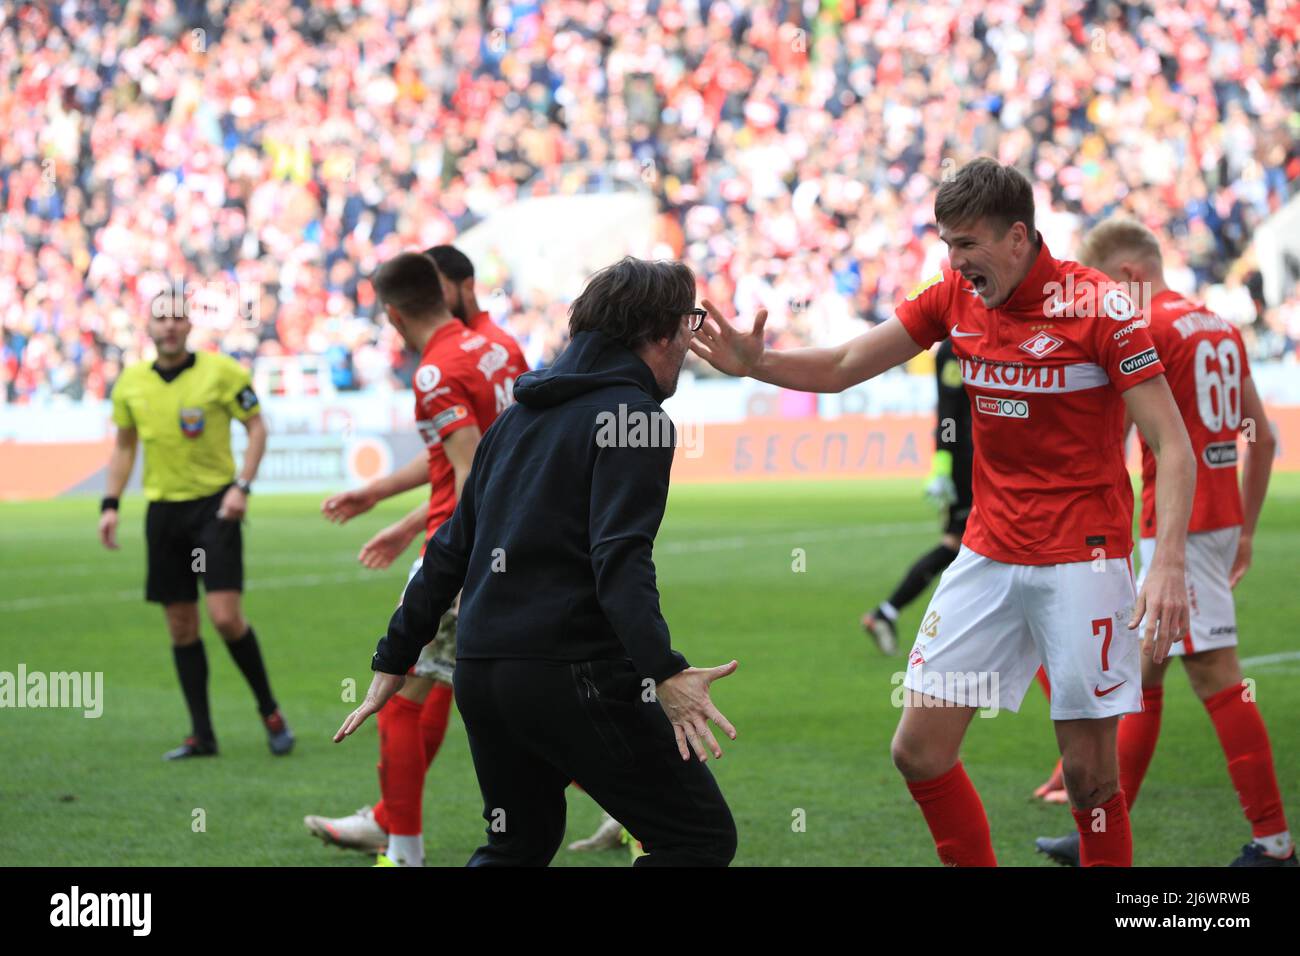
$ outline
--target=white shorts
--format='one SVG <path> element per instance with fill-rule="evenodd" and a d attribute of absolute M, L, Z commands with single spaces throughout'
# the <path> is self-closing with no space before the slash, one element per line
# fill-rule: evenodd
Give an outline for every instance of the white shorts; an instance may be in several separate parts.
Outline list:
<path fill-rule="evenodd" d="M 1171 645 L 1170 656 L 1178 656 L 1236 646 L 1238 642 L 1234 599 L 1229 583 L 1232 565 L 1237 551 L 1241 530 L 1240 525 L 1211 531 L 1188 534 L 1186 550 L 1186 579 L 1188 592 L 1189 632 L 1184 639 Z M 1140 589 L 1155 551 L 1155 538 L 1143 538 L 1139 543 L 1141 566 L 1138 583 Z"/>
<path fill-rule="evenodd" d="M 424 646 L 411 672 L 415 676 L 427 678 L 451 685 L 454 673 L 459 595 L 440 620 L 437 632 L 431 641 Z M 423 565 L 423 556 L 418 556 L 408 571 L 407 586 Z M 399 597 L 399 607 L 403 598 Z"/>
<path fill-rule="evenodd" d="M 1127 558 L 1049 565 L 1016 565 L 995 561 L 962 546 L 955 561 L 945 570 L 920 626 L 903 685 L 957 705 L 1017 710 L 1041 663 L 1045 666 L 1052 687 L 1050 711 L 1052 720 L 1103 718 L 1141 710 L 1140 632 L 1126 627 L 1137 597 Z"/>

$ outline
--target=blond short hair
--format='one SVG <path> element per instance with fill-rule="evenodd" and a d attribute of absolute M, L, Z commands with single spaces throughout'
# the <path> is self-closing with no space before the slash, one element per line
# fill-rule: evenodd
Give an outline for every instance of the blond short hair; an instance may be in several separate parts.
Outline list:
<path fill-rule="evenodd" d="M 1158 266 L 1162 265 L 1162 255 L 1158 238 L 1149 228 L 1135 220 L 1123 217 L 1111 217 L 1094 226 L 1083 238 L 1079 248 L 1078 261 L 1087 266 L 1096 268 L 1120 254 L 1136 255 Z"/>

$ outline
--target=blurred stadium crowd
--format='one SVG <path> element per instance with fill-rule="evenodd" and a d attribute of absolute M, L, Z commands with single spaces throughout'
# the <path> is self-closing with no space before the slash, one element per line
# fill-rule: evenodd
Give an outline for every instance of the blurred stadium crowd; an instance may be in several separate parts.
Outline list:
<path fill-rule="evenodd" d="M 144 354 L 143 318 L 162 282 L 180 283 L 199 308 L 192 345 L 241 356 L 321 355 L 337 388 L 400 387 L 404 367 L 398 340 L 376 318 L 367 274 L 392 253 L 448 241 L 521 196 L 600 190 L 613 177 L 653 191 L 660 206 L 654 254 L 682 258 L 701 276 L 701 293 L 743 315 L 766 305 L 776 344 L 837 342 L 889 316 L 896 299 L 944 258 L 931 223 L 933 192 L 944 173 L 980 153 L 1020 165 L 1039 186 L 1040 229 L 1059 256 L 1090 223 L 1122 207 L 1173 239 L 1171 267 L 1177 285 L 1243 326 L 1256 358 L 1292 354 L 1300 343 L 1300 288 L 1281 307 L 1266 309 L 1248 241 L 1255 225 L 1289 198 L 1300 180 L 1300 75 L 1296 8 L 1285 0 L 990 0 L 984 4 L 955 0 L 618 0 L 602 4 L 572 0 L 239 0 L 72 0 L 0 7 L 0 403 L 104 397 L 123 364 Z M 563 347 L 567 303 L 515 286 L 503 262 L 478 262 L 480 288 L 537 364 Z"/>

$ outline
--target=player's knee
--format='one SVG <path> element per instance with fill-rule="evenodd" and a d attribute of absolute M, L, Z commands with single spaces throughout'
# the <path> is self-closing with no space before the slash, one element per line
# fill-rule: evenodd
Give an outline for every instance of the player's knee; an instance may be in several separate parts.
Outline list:
<path fill-rule="evenodd" d="M 1119 787 L 1117 775 L 1113 769 L 1100 767 L 1066 759 L 1062 768 L 1064 783 L 1072 805 L 1077 809 L 1090 809 L 1104 804 L 1118 791 Z"/>
<path fill-rule="evenodd" d="M 1234 650 L 1229 648 L 1190 655 L 1183 658 L 1184 666 L 1190 684 L 1194 692 L 1200 700 L 1204 701 L 1229 688 L 1240 684 L 1242 680 L 1241 670 Z"/>
<path fill-rule="evenodd" d="M 946 753 L 918 738 L 901 734 L 896 734 L 891 744 L 891 758 L 896 768 L 906 780 L 915 782 L 934 779 L 950 769 L 955 761 Z"/>

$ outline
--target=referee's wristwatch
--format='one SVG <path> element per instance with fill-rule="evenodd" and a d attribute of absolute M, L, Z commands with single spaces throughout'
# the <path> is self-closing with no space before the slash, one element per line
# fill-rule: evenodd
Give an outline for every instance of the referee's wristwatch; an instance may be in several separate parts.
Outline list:
<path fill-rule="evenodd" d="M 242 491 L 246 495 L 251 494 L 252 487 L 250 482 L 244 479 L 240 478 L 233 483 L 235 487 Z"/>

